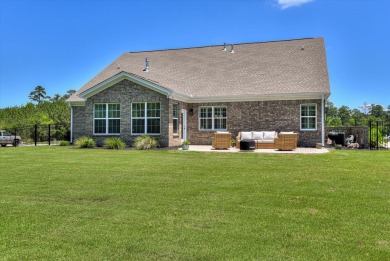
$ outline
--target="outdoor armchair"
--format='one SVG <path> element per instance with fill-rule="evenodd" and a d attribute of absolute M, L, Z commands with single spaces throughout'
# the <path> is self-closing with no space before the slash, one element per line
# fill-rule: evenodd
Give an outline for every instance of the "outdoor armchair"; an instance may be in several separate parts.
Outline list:
<path fill-rule="evenodd" d="M 298 136 L 298 134 L 296 133 L 288 133 L 280 132 L 278 136 L 275 140 L 275 148 L 281 150 L 293 150 L 297 148 Z"/>
<path fill-rule="evenodd" d="M 231 133 L 227 132 L 215 132 L 212 138 L 212 147 L 216 149 L 227 149 L 231 147 Z"/>

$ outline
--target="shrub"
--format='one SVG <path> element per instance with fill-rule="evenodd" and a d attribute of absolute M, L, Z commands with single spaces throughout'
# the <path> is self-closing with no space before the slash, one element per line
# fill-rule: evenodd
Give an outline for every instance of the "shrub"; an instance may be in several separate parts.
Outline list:
<path fill-rule="evenodd" d="M 378 128 L 374 127 L 371 129 L 371 133 L 367 134 L 370 136 L 368 138 L 370 139 L 371 136 L 371 140 L 370 147 L 375 148 L 376 148 L 377 144 L 380 147 L 384 147 L 385 138 L 386 134 L 385 136 Z"/>
<path fill-rule="evenodd" d="M 59 146 L 68 146 L 70 144 L 69 141 L 60 141 Z"/>
<path fill-rule="evenodd" d="M 190 141 L 186 140 L 187 141 L 183 141 L 182 144 L 183 145 L 190 145 L 191 144 Z"/>
<path fill-rule="evenodd" d="M 82 137 L 78 139 L 77 139 L 75 144 L 80 148 L 94 148 L 96 145 L 95 141 L 91 138 L 87 137 L 83 136 L 85 137 Z"/>
<path fill-rule="evenodd" d="M 106 148 L 113 149 L 124 149 L 126 145 L 119 137 L 111 137 L 113 138 L 109 138 L 105 139 L 104 144 L 108 147 Z"/>
<path fill-rule="evenodd" d="M 138 150 L 144 150 L 153 149 L 157 147 L 158 147 L 158 140 L 155 138 L 147 135 L 143 135 L 136 138 L 134 142 L 133 147 Z"/>

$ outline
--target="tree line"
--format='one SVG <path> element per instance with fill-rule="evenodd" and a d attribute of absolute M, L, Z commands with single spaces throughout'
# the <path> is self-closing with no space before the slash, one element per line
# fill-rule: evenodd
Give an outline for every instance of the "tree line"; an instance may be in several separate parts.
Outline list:
<path fill-rule="evenodd" d="M 370 121 L 379 121 L 390 122 L 390 105 L 387 106 L 387 111 L 382 105 L 376 104 L 369 104 L 365 103 L 357 109 L 351 109 L 347 106 L 344 105 L 338 108 L 330 101 L 328 100 L 325 107 L 326 125 L 331 127 L 344 126 L 367 126 Z"/>
<path fill-rule="evenodd" d="M 37 86 L 29 95 L 30 102 L 24 105 L 11 107 L 0 109 L 0 129 L 6 129 L 11 131 L 16 130 L 18 131 L 20 136 L 25 139 L 31 138 L 32 132 L 30 127 L 36 125 L 52 125 L 53 129 L 52 134 L 60 135 L 60 136 L 65 137 L 69 135 L 70 127 L 70 108 L 65 101 L 76 91 L 74 90 L 68 90 L 65 95 L 56 94 L 52 97 L 46 95 L 46 90 L 41 86 Z M 39 135 L 43 137 L 45 130 L 39 130 Z"/>

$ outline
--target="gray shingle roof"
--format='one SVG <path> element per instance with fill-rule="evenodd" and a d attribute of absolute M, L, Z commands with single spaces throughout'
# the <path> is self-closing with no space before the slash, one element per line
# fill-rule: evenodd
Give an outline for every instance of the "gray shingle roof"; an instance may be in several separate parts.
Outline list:
<path fill-rule="evenodd" d="M 324 42 L 323 38 L 309 38 L 283 41 L 235 44 L 234 49 L 235 53 L 231 55 L 229 44 L 226 52 L 222 51 L 223 45 L 216 46 L 130 53 L 123 54 L 68 99 L 68 102 L 83 101 L 78 95 L 92 88 L 98 84 L 122 72 L 126 72 L 170 90 L 175 93 L 190 97 L 221 97 L 274 95 L 305 94 L 322 94 L 329 95 L 330 91 Z M 144 72 L 146 56 L 150 60 L 149 72 Z"/>

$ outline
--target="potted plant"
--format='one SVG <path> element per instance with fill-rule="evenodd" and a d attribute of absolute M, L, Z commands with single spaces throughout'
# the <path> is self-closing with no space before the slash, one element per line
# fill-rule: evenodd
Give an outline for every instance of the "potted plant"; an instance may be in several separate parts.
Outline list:
<path fill-rule="evenodd" d="M 182 144 L 182 150 L 188 150 L 189 148 L 190 143 L 187 139 L 186 141 L 183 141 Z"/>
<path fill-rule="evenodd" d="M 232 147 L 236 147 L 236 140 L 234 139 L 231 140 L 231 145 Z"/>

